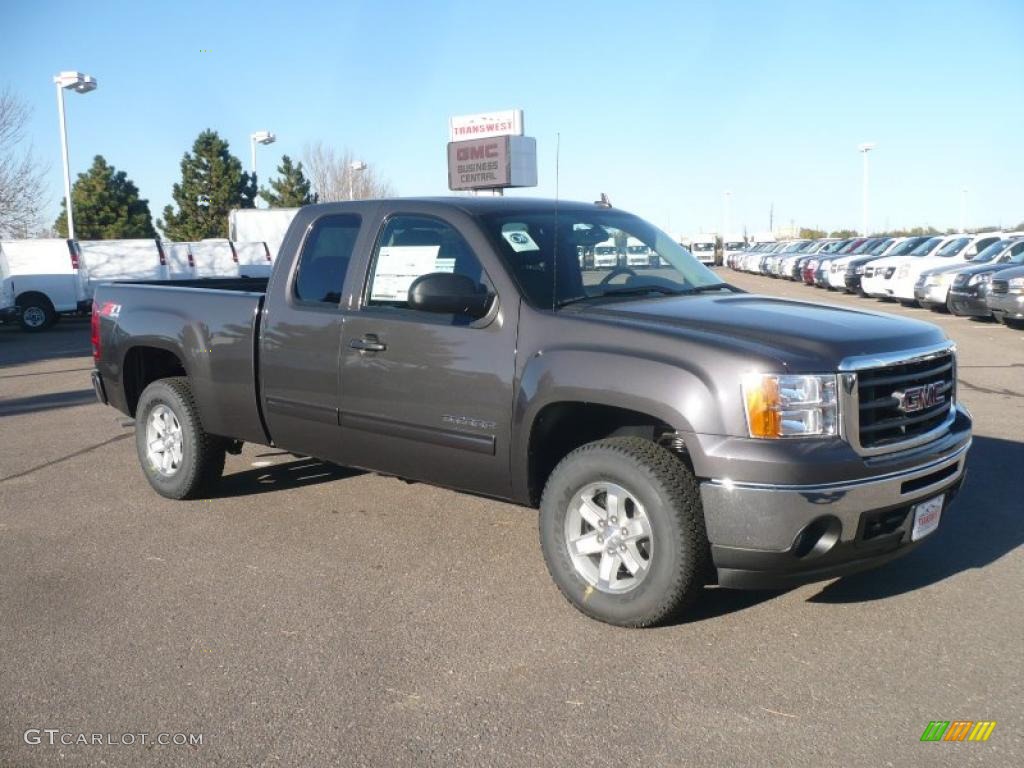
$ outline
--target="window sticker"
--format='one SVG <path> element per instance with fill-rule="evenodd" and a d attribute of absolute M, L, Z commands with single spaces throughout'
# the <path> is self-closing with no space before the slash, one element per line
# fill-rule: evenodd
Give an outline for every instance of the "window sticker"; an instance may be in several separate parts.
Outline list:
<path fill-rule="evenodd" d="M 539 251 L 539 247 L 532 238 L 528 232 L 520 230 L 502 231 L 503 237 L 516 252 Z"/>
<path fill-rule="evenodd" d="M 454 259 L 437 257 L 441 246 L 435 245 L 424 246 L 389 246 L 380 248 L 373 277 L 371 296 L 371 301 L 402 302 L 407 301 L 409 288 L 412 282 L 422 275 L 437 272 L 454 272 Z"/>

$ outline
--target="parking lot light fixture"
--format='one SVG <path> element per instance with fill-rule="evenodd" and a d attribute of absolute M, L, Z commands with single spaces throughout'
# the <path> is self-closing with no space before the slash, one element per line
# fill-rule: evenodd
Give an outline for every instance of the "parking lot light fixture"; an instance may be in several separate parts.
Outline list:
<path fill-rule="evenodd" d="M 862 203 L 862 236 L 868 237 L 869 216 L 868 218 L 868 196 L 869 170 L 868 153 L 877 147 L 875 142 L 867 142 L 859 145 L 857 150 L 862 153 L 863 159 Z"/>
<path fill-rule="evenodd" d="M 276 135 L 269 131 L 258 131 L 250 135 L 251 153 L 251 172 L 255 178 L 256 173 L 256 144 L 267 145 L 276 142 Z"/>
<path fill-rule="evenodd" d="M 64 90 L 69 89 L 82 94 L 88 93 L 96 89 L 98 82 L 94 77 L 75 71 L 63 71 L 53 77 L 53 81 L 56 85 L 64 176 L 64 186 L 67 222 L 68 239 L 75 239 L 71 193 L 71 186 L 67 135 L 65 113 Z"/>
<path fill-rule="evenodd" d="M 366 170 L 367 164 L 362 161 L 355 161 L 350 164 L 349 183 L 349 199 L 354 201 L 354 180 L 355 174 Z"/>

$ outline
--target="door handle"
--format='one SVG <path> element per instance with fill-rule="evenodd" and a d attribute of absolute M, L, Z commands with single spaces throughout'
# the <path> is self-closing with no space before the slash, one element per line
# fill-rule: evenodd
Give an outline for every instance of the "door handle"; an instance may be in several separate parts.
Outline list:
<path fill-rule="evenodd" d="M 376 335 L 369 334 L 360 339 L 356 339 L 350 342 L 350 348 L 366 352 L 378 352 L 385 351 L 387 347 L 385 343 L 381 342 Z"/>

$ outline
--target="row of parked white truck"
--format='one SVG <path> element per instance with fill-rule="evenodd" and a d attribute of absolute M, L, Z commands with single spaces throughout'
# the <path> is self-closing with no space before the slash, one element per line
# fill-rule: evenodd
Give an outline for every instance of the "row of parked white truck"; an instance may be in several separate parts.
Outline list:
<path fill-rule="evenodd" d="M 167 242 L 155 239 L 81 241 L 61 239 L 24 239 L 0 241 L 0 321 L 20 323 L 23 330 L 31 332 L 46 330 L 63 315 L 89 312 L 96 284 L 112 280 L 172 280 L 229 277 L 268 277 L 275 253 L 264 241 L 236 241 L 225 239 L 214 239 L 195 242 Z"/>

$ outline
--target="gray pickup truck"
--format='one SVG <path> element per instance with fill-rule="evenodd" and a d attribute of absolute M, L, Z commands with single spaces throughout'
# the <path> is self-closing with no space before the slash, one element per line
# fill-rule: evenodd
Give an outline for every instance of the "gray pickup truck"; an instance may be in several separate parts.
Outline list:
<path fill-rule="evenodd" d="M 935 530 L 961 484 L 971 437 L 971 416 L 957 403 L 955 347 L 934 324 L 754 295 L 732 288 L 654 225 L 604 204 L 479 197 L 387 200 L 317 205 L 301 208 L 287 232 L 270 279 L 108 283 L 96 290 L 92 332 L 97 397 L 135 419 L 136 448 L 145 476 L 157 492 L 172 499 L 192 498 L 210 492 L 223 471 L 225 456 L 251 441 L 357 468 L 539 507 L 540 546 L 551 575 L 567 599 L 590 617 L 625 626 L 655 625 L 678 613 L 709 583 L 741 588 L 777 588 L 837 576 L 889 561 Z M 648 263 L 594 267 L 594 247 L 608 241 L 648 245 Z"/>

